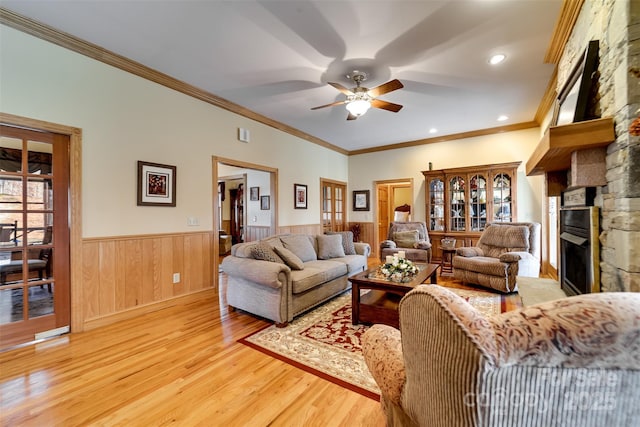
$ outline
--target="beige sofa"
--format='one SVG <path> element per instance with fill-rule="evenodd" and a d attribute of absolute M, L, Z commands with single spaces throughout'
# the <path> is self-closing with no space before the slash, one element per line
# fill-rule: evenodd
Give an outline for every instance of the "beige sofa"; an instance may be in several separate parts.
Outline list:
<path fill-rule="evenodd" d="M 541 252 L 540 233 L 540 224 L 528 222 L 514 222 L 512 223 L 492 223 L 487 225 L 480 238 L 476 247 L 466 247 L 458 248 L 452 262 L 453 266 L 454 277 L 465 283 L 471 283 L 481 285 L 505 293 L 513 292 L 517 290 L 516 276 L 533 277 L 539 277 Z"/>
<path fill-rule="evenodd" d="M 362 337 L 365 361 L 381 390 L 381 401 L 389 426 L 479 426 L 572 426 L 589 427 L 612 426 L 637 426 L 640 415 L 640 293 L 598 293 L 565 298 L 486 318 L 463 299 L 445 288 L 433 285 L 421 285 L 406 295 L 399 304 L 400 330 L 383 325 L 374 325 Z"/>
<path fill-rule="evenodd" d="M 236 244 L 232 247 L 230 256 L 225 257 L 221 265 L 222 271 L 228 275 L 226 297 L 230 307 L 237 308 L 274 321 L 277 326 L 283 327 L 297 315 L 351 288 L 348 277 L 363 271 L 367 268 L 367 259 L 370 253 L 370 246 L 366 243 L 354 243 L 351 231 L 328 235 L 316 235 L 291 234 L 274 236 L 258 242 Z"/>

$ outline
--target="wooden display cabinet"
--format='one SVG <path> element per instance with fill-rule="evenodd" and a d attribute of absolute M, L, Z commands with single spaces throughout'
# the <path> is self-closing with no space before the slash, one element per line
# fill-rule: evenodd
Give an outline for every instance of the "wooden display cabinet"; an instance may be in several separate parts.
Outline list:
<path fill-rule="evenodd" d="M 516 207 L 517 169 L 521 162 L 508 163 L 425 171 L 421 171 L 425 178 L 425 194 L 427 226 L 433 246 L 433 258 L 438 261 L 442 258 L 440 240 L 445 237 L 456 238 L 456 246 L 474 246 L 488 222 L 508 222 L 515 221 L 517 217 Z"/>

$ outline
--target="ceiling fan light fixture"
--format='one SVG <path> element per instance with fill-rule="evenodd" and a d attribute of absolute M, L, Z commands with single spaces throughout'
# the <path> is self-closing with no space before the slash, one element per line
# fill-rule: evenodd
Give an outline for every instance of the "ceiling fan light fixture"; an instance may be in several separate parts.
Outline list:
<path fill-rule="evenodd" d="M 371 104 L 368 100 L 360 99 L 356 99 L 346 104 L 346 109 L 353 115 L 358 117 L 364 115 L 368 110 L 371 106 Z"/>
<path fill-rule="evenodd" d="M 491 56 L 488 62 L 492 65 L 496 65 L 501 63 L 502 62 L 506 59 L 506 55 L 501 53 L 499 53 Z"/>

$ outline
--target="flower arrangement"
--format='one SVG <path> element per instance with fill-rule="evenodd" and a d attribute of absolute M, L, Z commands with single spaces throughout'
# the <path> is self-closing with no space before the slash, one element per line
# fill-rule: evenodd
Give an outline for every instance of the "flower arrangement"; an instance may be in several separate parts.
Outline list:
<path fill-rule="evenodd" d="M 403 257 L 396 255 L 387 257 L 386 262 L 379 267 L 380 273 L 387 279 L 396 282 L 408 282 L 418 273 L 419 269 L 413 262 Z"/>

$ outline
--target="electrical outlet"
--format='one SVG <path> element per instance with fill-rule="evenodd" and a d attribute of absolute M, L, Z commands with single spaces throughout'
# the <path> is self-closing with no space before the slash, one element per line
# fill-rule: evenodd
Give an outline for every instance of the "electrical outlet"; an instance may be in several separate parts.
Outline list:
<path fill-rule="evenodd" d="M 173 283 L 176 284 L 180 282 L 180 273 L 174 273 L 173 276 Z"/>

